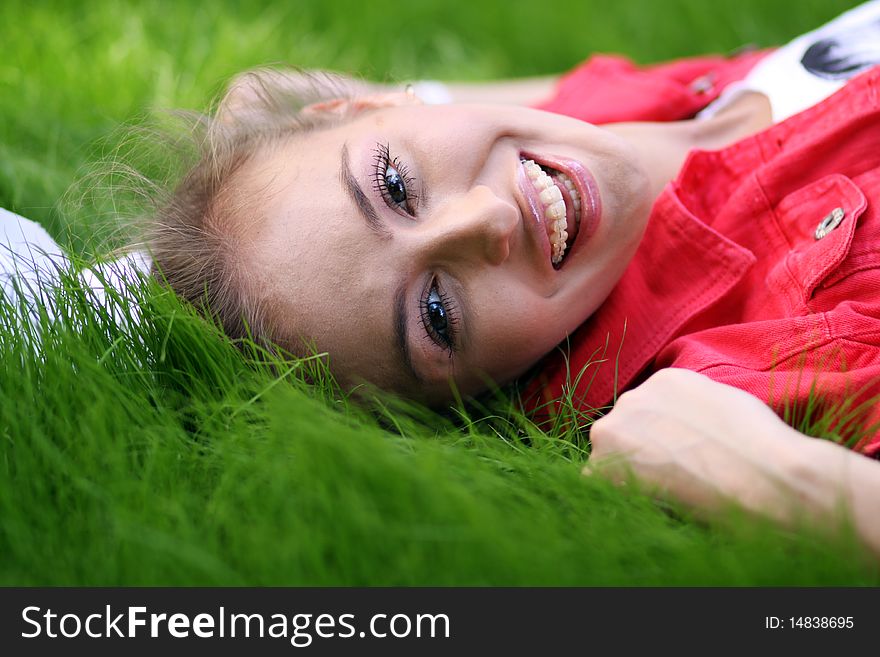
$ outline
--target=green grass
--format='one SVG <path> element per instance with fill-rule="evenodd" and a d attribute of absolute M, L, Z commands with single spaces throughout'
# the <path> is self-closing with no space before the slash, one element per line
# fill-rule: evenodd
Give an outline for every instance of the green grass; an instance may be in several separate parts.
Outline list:
<path fill-rule="evenodd" d="M 89 312 L 82 292 L 71 288 L 61 309 L 64 320 L 43 329 L 43 349 L 37 352 L 0 311 L 0 584 L 99 585 L 411 585 L 687 585 L 877 585 L 880 573 L 849 541 L 778 529 L 732 516 L 713 527 L 694 522 L 678 510 L 578 473 L 585 458 L 583 435 L 541 435 L 501 401 L 486 410 L 435 415 L 386 398 L 369 410 L 355 405 L 328 383 L 305 385 L 302 374 L 323 375 L 316 361 L 266 361 L 265 353 L 240 352 L 160 289 L 139 291 L 146 309 L 141 327 L 131 335 L 100 313 Z M 449 2 L 372 3 L 354 2 L 252 3 L 29 3 L 7 0 L 0 7 L 5 33 L 0 75 L 0 205 L 38 220 L 75 252 L 87 251 L 113 231 L 106 195 L 79 205 L 84 186 L 68 187 L 110 153 L 127 150 L 127 131 L 163 107 L 205 108 L 235 71 L 270 61 L 337 69 L 387 81 L 421 77 L 477 79 L 550 73 L 573 65 L 592 50 L 618 51 L 642 61 L 781 42 L 852 5 L 848 2 L 687 1 L 620 3 L 578 1 L 564 11 L 534 3 L 516 3 L 508 10 L 487 3 L 453 11 Z"/>

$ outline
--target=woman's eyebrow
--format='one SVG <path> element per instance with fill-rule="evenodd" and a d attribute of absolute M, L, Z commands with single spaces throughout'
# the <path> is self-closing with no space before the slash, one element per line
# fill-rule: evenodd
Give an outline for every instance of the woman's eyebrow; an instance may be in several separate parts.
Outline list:
<path fill-rule="evenodd" d="M 340 177 L 344 187 L 370 229 L 384 240 L 390 240 L 393 235 L 376 211 L 374 206 L 357 181 L 351 170 L 348 147 L 346 142 L 341 149 L 341 166 Z"/>
<path fill-rule="evenodd" d="M 404 281 L 398 287 L 395 293 L 393 308 L 393 318 L 395 341 L 400 361 L 403 365 L 406 372 L 411 376 L 413 381 L 418 385 L 424 385 L 424 381 L 415 368 L 413 363 L 406 329 L 408 316 L 405 303 L 406 293 L 406 282 Z"/>

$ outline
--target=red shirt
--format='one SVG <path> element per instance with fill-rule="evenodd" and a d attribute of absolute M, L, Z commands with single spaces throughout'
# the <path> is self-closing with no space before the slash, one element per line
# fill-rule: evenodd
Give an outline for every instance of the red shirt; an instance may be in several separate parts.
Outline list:
<path fill-rule="evenodd" d="M 880 199 L 880 66 L 852 80 L 832 97 L 802 113 L 720 151 L 692 151 L 678 176 L 657 198 L 637 254 L 603 306 L 572 335 L 567 345 L 547 357 L 525 391 L 525 406 L 552 415 L 559 410 L 558 399 L 570 391 L 576 409 L 587 413 L 608 406 L 619 392 L 637 384 L 650 373 L 664 367 L 684 367 L 742 389 L 762 399 L 786 419 L 816 418 L 818 411 L 838 407 L 837 427 L 845 431 L 858 424 L 869 433 L 856 447 L 867 454 L 880 454 L 880 405 L 869 400 L 880 393 L 880 212 L 874 199 Z M 569 114 L 575 79 L 564 79 L 559 108 Z M 698 60 L 724 69 L 713 78 L 724 81 L 726 72 L 746 59 Z M 595 79 L 584 98 L 605 98 Z M 625 120 L 625 106 L 598 112 Z M 679 80 L 676 97 L 696 86 Z M 701 94 L 708 102 L 720 91 L 720 84 Z M 638 98 L 635 103 L 641 113 L 649 100 Z M 552 100 L 541 107 L 555 111 Z M 687 105 L 688 116 L 700 108 Z M 817 239 L 820 225 L 827 230 Z"/>

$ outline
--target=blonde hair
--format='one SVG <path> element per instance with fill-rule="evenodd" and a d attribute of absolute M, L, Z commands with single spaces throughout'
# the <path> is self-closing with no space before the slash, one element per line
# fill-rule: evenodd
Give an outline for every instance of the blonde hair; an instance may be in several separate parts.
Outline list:
<path fill-rule="evenodd" d="M 212 115 L 200 117 L 191 133 L 197 147 L 195 162 L 147 220 L 143 240 L 153 259 L 153 275 L 206 316 L 215 319 L 232 340 L 248 337 L 264 345 L 283 340 L 273 332 L 239 256 L 243 230 L 260 219 L 256 204 L 237 201 L 236 175 L 261 152 L 294 136 L 327 125 L 331 120 L 302 110 L 306 103 L 339 96 L 342 87 L 332 75 L 260 69 L 237 77 Z"/>

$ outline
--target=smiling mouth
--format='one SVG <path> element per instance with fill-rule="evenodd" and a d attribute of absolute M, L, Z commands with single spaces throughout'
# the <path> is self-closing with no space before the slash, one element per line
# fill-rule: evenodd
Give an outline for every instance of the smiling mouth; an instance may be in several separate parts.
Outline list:
<path fill-rule="evenodd" d="M 521 162 L 525 172 L 538 195 L 544 220 L 544 226 L 550 242 L 552 265 L 557 269 L 561 266 L 568 251 L 576 240 L 582 217 L 582 200 L 574 182 L 563 172 L 544 165 L 537 164 L 534 160 L 521 158 Z"/>

